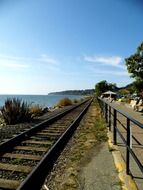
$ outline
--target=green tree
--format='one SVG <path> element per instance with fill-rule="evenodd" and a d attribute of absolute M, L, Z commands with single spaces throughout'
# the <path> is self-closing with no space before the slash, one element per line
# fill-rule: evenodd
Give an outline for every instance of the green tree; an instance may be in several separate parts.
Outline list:
<path fill-rule="evenodd" d="M 111 90 L 115 91 L 117 87 L 116 88 L 116 84 L 112 83 L 109 83 L 105 80 L 99 82 L 95 85 L 95 89 L 96 97 L 98 97 L 103 93 L 109 90 Z"/>
<path fill-rule="evenodd" d="M 126 95 L 130 94 L 130 91 L 127 89 L 121 89 L 118 91 L 120 94 L 121 95 Z"/>
<path fill-rule="evenodd" d="M 135 80 L 134 85 L 137 92 L 142 92 L 143 90 L 143 43 L 141 43 L 139 47 L 137 49 L 136 53 L 135 53 L 128 58 L 125 59 L 126 64 L 128 72 L 131 73 L 131 77 L 135 78 Z"/>

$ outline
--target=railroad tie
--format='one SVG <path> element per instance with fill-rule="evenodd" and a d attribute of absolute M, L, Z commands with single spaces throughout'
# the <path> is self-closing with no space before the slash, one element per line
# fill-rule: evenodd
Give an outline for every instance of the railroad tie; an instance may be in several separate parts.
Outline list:
<path fill-rule="evenodd" d="M 17 180 L 12 180 L 4 179 L 0 179 L 0 188 L 8 189 L 11 190 L 9 189 L 14 190 L 12 189 L 17 189 L 17 188 L 20 184 L 21 182 Z"/>
<path fill-rule="evenodd" d="M 51 142 L 49 141 L 39 141 L 31 140 L 27 140 L 22 142 L 23 143 L 35 144 L 44 145 L 51 145 Z"/>
<path fill-rule="evenodd" d="M 14 171 L 19 172 L 28 173 L 32 171 L 32 167 L 28 166 L 16 165 L 12 164 L 0 163 L 0 170 Z"/>
<path fill-rule="evenodd" d="M 25 146 L 17 146 L 13 148 L 15 149 L 13 150 L 27 150 L 41 152 L 46 152 L 47 150 L 48 149 L 43 147 L 39 147 Z"/>
<path fill-rule="evenodd" d="M 10 153 L 6 153 L 2 155 L 3 159 L 4 157 L 7 158 L 16 158 L 30 160 L 40 161 L 42 157 L 37 155 L 23 154 L 16 154 Z"/>

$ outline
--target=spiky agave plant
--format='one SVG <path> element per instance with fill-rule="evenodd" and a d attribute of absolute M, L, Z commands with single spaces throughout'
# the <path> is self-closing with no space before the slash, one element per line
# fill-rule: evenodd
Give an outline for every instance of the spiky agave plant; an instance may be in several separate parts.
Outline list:
<path fill-rule="evenodd" d="M 7 124 L 14 124 L 22 122 L 29 121 L 31 118 L 31 113 L 29 111 L 29 105 L 25 102 L 23 100 L 23 103 L 20 99 L 16 98 L 11 98 L 13 99 L 8 99 L 6 100 L 4 105 L 1 109 L 2 115 L 4 119 Z"/>

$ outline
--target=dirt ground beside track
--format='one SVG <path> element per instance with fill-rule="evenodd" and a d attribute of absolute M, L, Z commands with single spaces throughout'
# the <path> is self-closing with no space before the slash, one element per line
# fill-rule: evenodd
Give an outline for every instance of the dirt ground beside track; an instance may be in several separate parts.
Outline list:
<path fill-rule="evenodd" d="M 121 189 L 120 183 L 119 181 L 117 172 L 115 168 L 111 152 L 109 152 L 107 144 L 107 136 L 106 125 L 101 116 L 100 109 L 96 103 L 92 103 L 86 114 L 81 121 L 79 126 L 74 135 L 69 142 L 55 164 L 51 173 L 47 178 L 43 187 L 42 190 L 75 190 L 117 190 Z"/>

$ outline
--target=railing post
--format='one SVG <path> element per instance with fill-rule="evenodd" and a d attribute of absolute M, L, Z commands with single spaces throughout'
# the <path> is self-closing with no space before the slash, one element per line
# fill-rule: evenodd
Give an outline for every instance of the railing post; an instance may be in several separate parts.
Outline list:
<path fill-rule="evenodd" d="M 117 128 L 116 130 L 117 124 L 117 112 L 114 108 L 114 114 L 113 118 L 114 116 L 113 121 L 113 142 L 115 146 L 117 143 Z"/>
<path fill-rule="evenodd" d="M 111 106 L 109 106 L 109 126 L 108 124 L 109 128 L 109 131 L 111 131 Z"/>
<path fill-rule="evenodd" d="M 126 172 L 129 176 L 130 172 L 130 155 L 129 148 L 132 148 L 131 138 L 132 139 L 131 135 L 130 120 L 131 119 L 127 118 L 127 139 L 126 154 Z"/>

